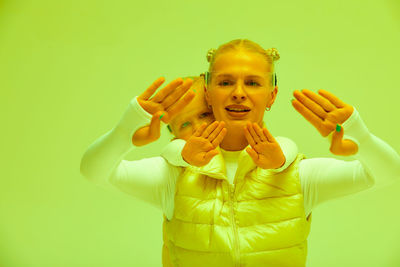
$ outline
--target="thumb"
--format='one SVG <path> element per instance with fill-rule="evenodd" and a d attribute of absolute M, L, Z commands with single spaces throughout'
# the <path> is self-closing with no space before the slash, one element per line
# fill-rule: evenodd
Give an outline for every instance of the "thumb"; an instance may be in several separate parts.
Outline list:
<path fill-rule="evenodd" d="M 347 139 L 343 140 L 344 130 L 342 126 L 338 124 L 337 123 L 336 129 L 332 136 L 332 141 L 331 145 L 330 150 L 333 154 L 346 156 L 356 154 L 358 151 L 358 145 L 352 141 Z"/>
<path fill-rule="evenodd" d="M 219 153 L 217 149 L 213 149 L 213 150 L 208 151 L 205 155 L 204 159 L 207 163 L 215 156 Z"/>
<path fill-rule="evenodd" d="M 344 131 L 342 126 L 338 124 L 337 123 L 336 128 L 333 133 L 331 142 L 330 151 L 334 154 L 339 155 L 342 150 L 342 144 Z"/>
<path fill-rule="evenodd" d="M 164 112 L 160 111 L 153 114 L 150 124 L 149 129 L 149 134 L 154 140 L 159 138 L 160 136 L 160 123 L 162 116 L 163 118 L 163 113 Z"/>

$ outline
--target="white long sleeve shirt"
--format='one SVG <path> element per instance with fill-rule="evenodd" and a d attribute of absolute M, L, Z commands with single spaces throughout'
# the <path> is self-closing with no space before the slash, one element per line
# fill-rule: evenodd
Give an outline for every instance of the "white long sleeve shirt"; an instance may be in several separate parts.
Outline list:
<path fill-rule="evenodd" d="M 184 145 L 183 140 L 175 142 L 172 149 L 168 148 L 163 152 L 168 161 L 161 156 L 132 161 L 122 159 L 125 155 L 135 149 L 131 141 L 133 133 L 139 128 L 150 123 L 151 115 L 141 108 L 136 98 L 132 98 L 119 123 L 112 129 L 93 142 L 86 151 L 81 160 L 81 173 L 90 180 L 101 186 L 114 187 L 135 197 L 151 204 L 162 210 L 168 219 L 172 218 L 174 206 L 175 182 L 183 170 L 184 162 L 180 157 L 180 153 L 168 156 L 169 151 L 175 151 Z M 347 161 L 330 158 L 306 158 L 299 162 L 299 173 L 304 201 L 305 212 L 307 217 L 315 207 L 326 201 L 365 190 L 372 187 L 377 188 L 390 185 L 400 180 L 400 156 L 392 147 L 382 140 L 370 133 L 355 107 L 352 115 L 342 124 L 345 132 L 344 138 L 352 140 L 358 144 L 358 152 L 354 156 L 357 160 Z M 286 157 L 286 165 L 271 171 L 279 171 L 287 167 L 293 160 L 293 155 L 297 154 L 297 147 L 292 145 L 290 139 L 281 137 L 277 139 Z M 235 152 L 231 153 L 221 150 L 229 167 L 228 176 L 232 177 L 235 172 Z M 326 138 L 330 143 L 330 137 Z"/>

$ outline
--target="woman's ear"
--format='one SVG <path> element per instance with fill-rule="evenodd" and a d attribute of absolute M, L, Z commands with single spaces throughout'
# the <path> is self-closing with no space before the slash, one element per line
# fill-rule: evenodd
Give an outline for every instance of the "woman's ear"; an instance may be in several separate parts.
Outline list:
<path fill-rule="evenodd" d="M 275 100 L 277 96 L 278 90 L 278 86 L 276 86 L 275 85 L 274 90 L 271 91 L 271 99 L 269 105 L 269 107 L 271 107 Z"/>

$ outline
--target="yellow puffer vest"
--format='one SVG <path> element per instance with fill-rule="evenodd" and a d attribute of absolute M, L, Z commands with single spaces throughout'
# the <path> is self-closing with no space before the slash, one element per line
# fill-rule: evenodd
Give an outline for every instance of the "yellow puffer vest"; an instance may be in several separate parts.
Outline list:
<path fill-rule="evenodd" d="M 177 180 L 175 193 L 173 218 L 169 221 L 164 214 L 163 231 L 163 238 L 164 242 L 162 257 L 163 266 L 196 267 L 214 267 L 234 266 L 257 267 L 265 266 L 272 267 L 296 267 L 305 266 L 307 253 L 307 238 L 310 230 L 311 214 L 306 220 L 298 171 L 298 164 L 305 156 L 300 152 L 288 168 L 278 173 L 256 167 L 249 155 L 244 150 L 239 154 L 238 167 L 233 186 L 227 181 L 224 160 L 220 152 L 210 163 L 203 167 L 188 167 Z"/>

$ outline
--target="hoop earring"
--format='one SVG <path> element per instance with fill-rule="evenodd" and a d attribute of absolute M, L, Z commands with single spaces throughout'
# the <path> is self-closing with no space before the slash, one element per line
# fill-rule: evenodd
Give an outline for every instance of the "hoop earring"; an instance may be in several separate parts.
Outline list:
<path fill-rule="evenodd" d="M 268 107 L 264 110 L 269 111 L 270 111 L 270 109 L 272 108 Z"/>

